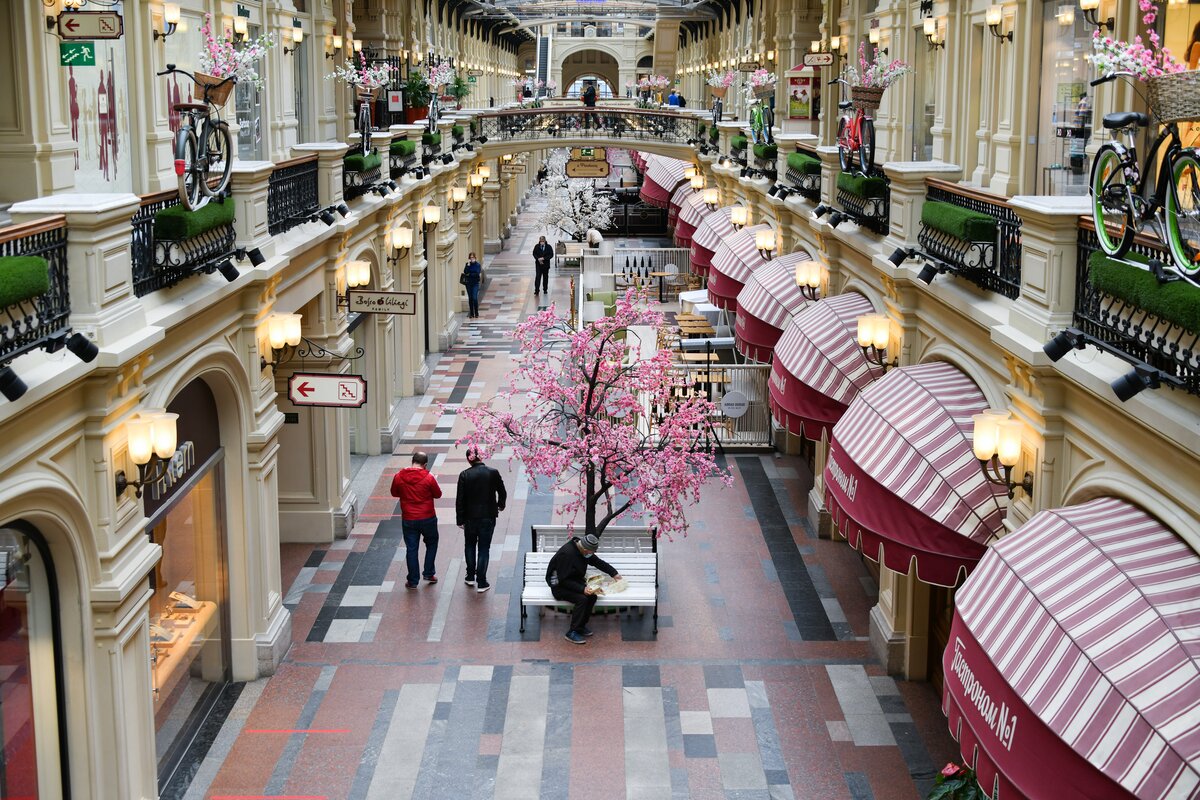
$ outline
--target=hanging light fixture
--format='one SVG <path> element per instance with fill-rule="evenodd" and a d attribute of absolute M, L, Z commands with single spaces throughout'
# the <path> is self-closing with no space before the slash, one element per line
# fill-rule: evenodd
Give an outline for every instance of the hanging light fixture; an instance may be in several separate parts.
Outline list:
<path fill-rule="evenodd" d="M 397 263 L 410 251 L 413 241 L 413 232 L 411 228 L 404 226 L 394 230 L 390 237 L 390 242 L 392 251 L 392 255 L 388 257 L 388 263 Z"/>

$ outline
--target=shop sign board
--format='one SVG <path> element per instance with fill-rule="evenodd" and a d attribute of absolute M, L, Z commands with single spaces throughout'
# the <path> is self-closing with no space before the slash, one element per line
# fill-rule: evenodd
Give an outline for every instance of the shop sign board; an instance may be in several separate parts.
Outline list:
<path fill-rule="evenodd" d="M 409 315 L 416 315 L 416 294 L 409 292 L 391 292 L 381 291 L 351 290 L 348 294 L 348 309 L 350 313 L 379 313 Z"/>
<path fill-rule="evenodd" d="M 64 11 L 58 17 L 58 27 L 60 36 L 64 39 L 81 40 L 108 39 L 117 39 L 123 35 L 123 19 L 119 13 L 108 11 Z"/>
<path fill-rule="evenodd" d="M 721 409 L 725 416 L 732 418 L 739 418 L 747 412 L 749 407 L 749 402 L 747 396 L 743 393 L 739 391 L 729 391 L 724 394 L 720 402 Z"/>
<path fill-rule="evenodd" d="M 589 161 L 571 160 L 566 163 L 566 176 L 572 178 L 608 178 L 610 171 L 610 167 L 608 161 L 587 160 Z"/>
<path fill-rule="evenodd" d="M 403 111 L 403 90 L 388 90 L 387 94 L 388 112 L 394 112 Z"/>
<path fill-rule="evenodd" d="M 482 70 L 475 69 L 467 71 L 468 77 L 478 77 L 484 74 Z"/>
<path fill-rule="evenodd" d="M 834 65 L 834 54 L 831 52 L 818 52 L 816 53 L 806 53 L 803 58 L 803 65 L 809 67 L 821 67 Z"/>
<path fill-rule="evenodd" d="M 737 70 L 743 72 L 752 72 L 760 68 L 759 62 L 755 61 L 745 61 L 743 62 L 739 62 L 737 66 Z"/>
<path fill-rule="evenodd" d="M 71 41 L 69 42 L 60 42 L 60 66 L 96 66 L 95 47 L 93 41 Z"/>
<path fill-rule="evenodd" d="M 288 382 L 288 398 L 294 405 L 307 406 L 358 408 L 365 404 L 367 397 L 367 385 L 363 376 L 351 374 L 307 373 L 293 373 Z"/>
<path fill-rule="evenodd" d="M 606 149 L 602 147 L 577 147 L 571 149 L 570 158 L 574 160 L 606 160 Z"/>
<path fill-rule="evenodd" d="M 504 174 L 525 174 L 526 172 L 527 165 L 523 163 L 513 163 L 503 163 L 501 166 L 501 172 Z"/>

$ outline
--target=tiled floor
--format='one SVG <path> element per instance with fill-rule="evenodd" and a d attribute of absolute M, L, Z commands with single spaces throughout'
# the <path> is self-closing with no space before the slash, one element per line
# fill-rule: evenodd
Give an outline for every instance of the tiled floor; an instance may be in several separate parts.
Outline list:
<path fill-rule="evenodd" d="M 451 441 L 465 431 L 454 410 L 487 397 L 506 381 L 512 358 L 511 326 L 533 309 L 531 256 L 536 235 L 526 219 L 506 251 L 489 259 L 480 320 L 466 320 L 457 346 L 443 356 L 393 458 L 373 460 L 385 465 L 349 539 L 325 546 L 284 545 L 286 603 L 293 613 L 293 646 L 274 677 L 234 688 L 224 723 L 193 756 L 194 777 L 183 798 L 285 797 L 396 800 L 400 798 L 853 798 L 917 798 L 927 793 L 937 769 L 955 754 L 931 686 L 899 683 L 884 675 L 865 642 L 875 585 L 847 545 L 816 539 L 803 521 L 802 503 L 812 477 L 797 458 L 750 455 L 729 457 L 737 481 L 731 489 L 714 484 L 691 514 L 691 535 L 661 544 L 660 633 L 652 636 L 650 615 L 595 616 L 595 635 L 584 648 L 564 642 L 565 616 L 531 612 L 524 635 L 519 632 L 519 562 L 529 543 L 529 525 L 551 521 L 557 498 L 548 487 L 537 488 L 502 454 L 492 460 L 509 485 L 510 503 L 498 522 L 492 553 L 493 590 L 481 595 L 462 583 L 462 535 L 452 523 L 455 477 L 466 461 Z M 429 451 L 443 486 L 437 584 L 403 589 L 405 552 L 389 478 L 415 446 Z M 566 306 L 567 278 L 552 275 L 552 301 Z"/>

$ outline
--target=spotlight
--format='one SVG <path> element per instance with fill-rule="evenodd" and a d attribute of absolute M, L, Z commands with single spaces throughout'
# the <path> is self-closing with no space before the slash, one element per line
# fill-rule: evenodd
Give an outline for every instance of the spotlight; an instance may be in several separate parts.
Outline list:
<path fill-rule="evenodd" d="M 488 140 L 488 136 L 479 136 L 477 140 L 481 145 L 486 144 Z"/>
<path fill-rule="evenodd" d="M 255 248 L 249 251 L 248 255 L 251 262 L 252 266 L 257 267 L 262 265 L 266 260 L 259 248 Z"/>
<path fill-rule="evenodd" d="M 450 153 L 445 153 L 441 156 L 441 160 L 444 165 L 448 165 L 454 162 L 454 156 Z"/>
<path fill-rule="evenodd" d="M 1120 401 L 1124 403 L 1147 388 L 1155 389 L 1160 386 L 1160 371 L 1145 365 L 1135 365 L 1134 369 L 1112 382 L 1110 386 Z"/>
<path fill-rule="evenodd" d="M 785 186 L 780 185 L 778 196 L 781 200 L 785 200 L 791 195 L 791 189 Z"/>
<path fill-rule="evenodd" d="M 823 203 L 819 203 L 813 211 L 814 218 L 818 219 L 830 212 L 833 209 Z"/>
<path fill-rule="evenodd" d="M 321 221 L 328 226 L 332 226 L 335 222 L 335 218 L 332 212 L 328 209 L 324 209 L 318 215 Z"/>
<path fill-rule="evenodd" d="M 926 262 L 920 271 L 917 277 L 917 280 L 927 285 L 929 285 L 939 272 L 938 269 L 932 262 Z"/>
<path fill-rule="evenodd" d="M 349 216 L 351 212 L 350 208 L 348 206 L 344 201 L 336 206 L 336 211 L 344 218 Z"/>
<path fill-rule="evenodd" d="M 1082 330 L 1075 328 L 1068 328 L 1055 336 L 1043 346 L 1044 353 L 1049 357 L 1051 361 L 1056 362 L 1062 358 L 1072 349 L 1083 349 L 1086 345 L 1086 337 Z"/>
<path fill-rule="evenodd" d="M 470 143 L 468 143 L 464 145 L 464 149 L 467 151 L 472 152 L 474 151 L 474 146 Z"/>
<path fill-rule="evenodd" d="M 227 258 L 218 265 L 217 269 L 224 278 L 229 282 L 233 282 L 238 278 L 240 273 L 233 263 L 231 259 Z"/>
<path fill-rule="evenodd" d="M 772 197 L 777 196 L 781 188 L 779 184 L 773 184 L 769 190 L 768 189 L 767 195 Z"/>
<path fill-rule="evenodd" d="M 835 228 L 843 222 L 847 217 L 840 211 L 833 211 L 829 219 L 829 224 Z"/>
<path fill-rule="evenodd" d="M 393 180 L 389 180 L 384 184 L 388 187 L 390 191 L 394 191 L 398 189 L 397 183 Z"/>
<path fill-rule="evenodd" d="M 66 342 L 66 348 L 83 362 L 88 363 L 92 362 L 97 356 L 99 351 L 97 345 L 81 333 L 78 332 L 71 335 Z"/>
<path fill-rule="evenodd" d="M 27 390 L 27 385 L 14 373 L 10 367 L 6 366 L 0 369 L 0 392 L 8 401 L 12 402 L 18 400 Z"/>
<path fill-rule="evenodd" d="M 912 254 L 905 248 L 898 248 L 889 256 L 888 261 L 894 266 L 899 267 L 902 262 L 911 257 Z"/>

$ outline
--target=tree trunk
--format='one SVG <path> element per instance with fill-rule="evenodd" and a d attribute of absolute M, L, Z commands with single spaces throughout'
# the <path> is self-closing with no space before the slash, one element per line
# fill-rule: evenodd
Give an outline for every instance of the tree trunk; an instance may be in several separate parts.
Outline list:
<path fill-rule="evenodd" d="M 596 534 L 596 504 L 598 501 L 594 499 L 595 487 L 595 469 L 594 464 L 589 463 L 587 470 L 587 500 L 585 508 L 585 534 Z"/>

